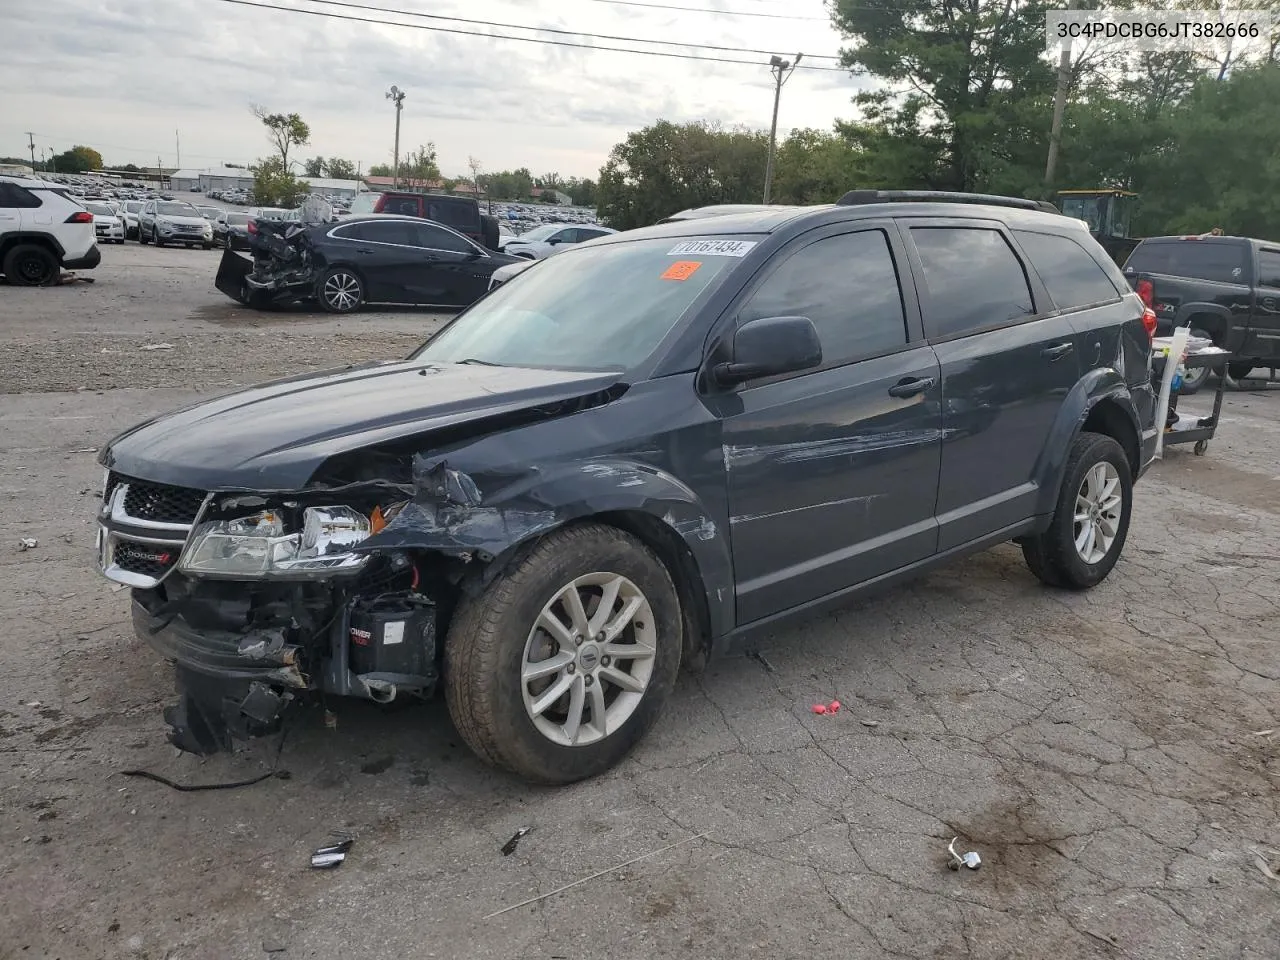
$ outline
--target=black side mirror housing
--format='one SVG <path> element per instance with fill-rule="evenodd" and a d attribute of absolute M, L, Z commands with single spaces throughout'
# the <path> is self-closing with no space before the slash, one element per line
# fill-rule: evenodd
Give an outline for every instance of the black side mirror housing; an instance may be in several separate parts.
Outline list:
<path fill-rule="evenodd" d="M 730 386 L 750 380 L 765 378 L 819 367 L 822 362 L 821 344 L 815 326 L 808 317 L 783 316 L 756 319 L 745 322 L 736 330 L 728 350 L 728 359 L 713 364 L 711 372 L 715 381 L 722 386 Z"/>

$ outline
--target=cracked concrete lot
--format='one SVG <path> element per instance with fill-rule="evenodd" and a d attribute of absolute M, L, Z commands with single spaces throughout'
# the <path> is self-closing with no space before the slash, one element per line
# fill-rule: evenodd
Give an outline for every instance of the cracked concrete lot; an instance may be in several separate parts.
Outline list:
<path fill-rule="evenodd" d="M 252 316 L 209 291 L 215 254 L 111 249 L 93 287 L 1 292 L 0 563 L 8 588 L 0 595 L 0 666 L 8 688 L 0 703 L 0 878 L 0 958 L 645 958 L 679 956 L 714 958 L 1270 958 L 1280 957 L 1280 886 L 1262 867 L 1280 870 L 1280 590 L 1280 392 L 1232 392 L 1206 458 L 1178 446 L 1139 483 L 1129 545 L 1110 579 L 1087 595 L 1043 589 L 1005 545 L 873 600 L 767 637 L 762 659 L 729 659 L 682 679 L 663 717 L 642 745 L 612 774 L 565 789 L 532 788 L 485 768 L 462 747 L 441 704 L 394 709 L 339 703 L 336 729 L 311 710 L 292 723 L 278 761 L 290 775 L 234 790 L 182 793 L 120 772 L 142 768 L 187 784 L 240 780 L 272 769 L 279 738 L 203 762 L 167 747 L 160 711 L 171 693 L 170 670 L 126 625 L 127 601 L 93 570 L 93 518 L 100 475 L 91 450 L 129 423 L 197 399 L 201 360 L 208 357 L 219 387 L 374 355 L 399 356 L 437 319 L 416 313 L 368 314 L 336 322 L 304 315 Z M 336 871 L 311 870 L 308 854 L 337 831 L 355 837 L 348 861 Z M 657 850 L 657 854 L 492 919 L 486 916 Z M 947 843 L 982 856 L 981 870 L 947 870 Z M 161 261 L 179 263 L 161 297 L 149 279 Z M 71 374 L 59 360 L 71 344 L 86 344 Z M 532 828 L 509 857 L 499 849 L 522 827 Z M 837 715 L 814 716 L 811 704 L 841 700 Z M 179 349 L 139 353 L 159 336 Z"/>

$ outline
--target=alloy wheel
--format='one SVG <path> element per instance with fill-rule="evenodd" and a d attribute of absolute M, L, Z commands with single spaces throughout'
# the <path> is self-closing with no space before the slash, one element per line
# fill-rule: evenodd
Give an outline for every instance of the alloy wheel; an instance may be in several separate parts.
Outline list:
<path fill-rule="evenodd" d="M 350 310 L 359 304 L 361 292 L 360 284 L 357 278 L 350 274 L 344 273 L 335 273 L 325 280 L 323 288 L 323 295 L 327 304 L 334 309 L 340 311 Z"/>
<path fill-rule="evenodd" d="M 1074 518 L 1074 540 L 1077 553 L 1086 564 L 1100 563 L 1110 551 L 1118 535 L 1123 507 L 1123 498 L 1120 477 L 1114 465 L 1107 461 L 1099 461 L 1086 473 L 1077 494 Z"/>
<path fill-rule="evenodd" d="M 538 732 L 559 746 L 583 746 L 598 742 L 621 728 L 641 704 L 654 670 L 657 635 L 653 609 L 642 591 L 628 578 L 608 572 L 595 572 L 577 578 L 562 587 L 542 609 L 528 635 L 521 663 L 521 688 L 526 711 Z"/>

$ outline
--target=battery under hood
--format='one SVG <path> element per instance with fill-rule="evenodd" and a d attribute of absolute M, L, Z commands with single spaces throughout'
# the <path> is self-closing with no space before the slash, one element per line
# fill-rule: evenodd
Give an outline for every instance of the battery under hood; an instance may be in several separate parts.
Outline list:
<path fill-rule="evenodd" d="M 476 423 L 478 436 L 489 421 L 575 399 L 600 395 L 621 383 L 621 375 L 472 364 L 435 364 L 406 361 L 374 364 L 275 381 L 204 402 L 142 423 L 114 438 L 98 458 L 101 464 L 125 476 L 203 490 L 300 490 L 326 461 L 333 456 L 412 437 L 422 437 L 422 453 L 428 453 L 432 432 Z"/>

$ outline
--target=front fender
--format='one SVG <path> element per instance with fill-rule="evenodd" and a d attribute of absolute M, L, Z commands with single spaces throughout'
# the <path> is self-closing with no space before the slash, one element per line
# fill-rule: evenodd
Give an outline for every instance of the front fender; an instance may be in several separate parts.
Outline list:
<path fill-rule="evenodd" d="M 734 598 L 730 552 L 725 534 L 695 492 L 674 476 L 650 464 L 618 457 L 592 458 L 585 461 L 529 465 L 512 474 L 469 472 L 452 467 L 444 457 L 417 456 L 413 460 L 414 497 L 383 530 L 360 543 L 356 551 L 423 550 L 487 564 L 489 570 L 500 569 L 502 562 L 530 540 L 573 521 L 607 513 L 640 512 L 657 518 L 680 538 L 695 561 L 709 607 L 713 637 L 732 628 Z"/>
<path fill-rule="evenodd" d="M 1036 504 L 1036 515 L 1049 516 L 1054 512 L 1071 446 L 1079 435 L 1094 408 L 1101 402 L 1112 401 L 1123 411 L 1138 443 L 1140 458 L 1142 432 L 1136 413 L 1131 391 L 1121 376 L 1115 369 L 1105 368 L 1091 371 L 1074 386 L 1060 408 L 1037 463 L 1035 475 L 1039 489 Z"/>

